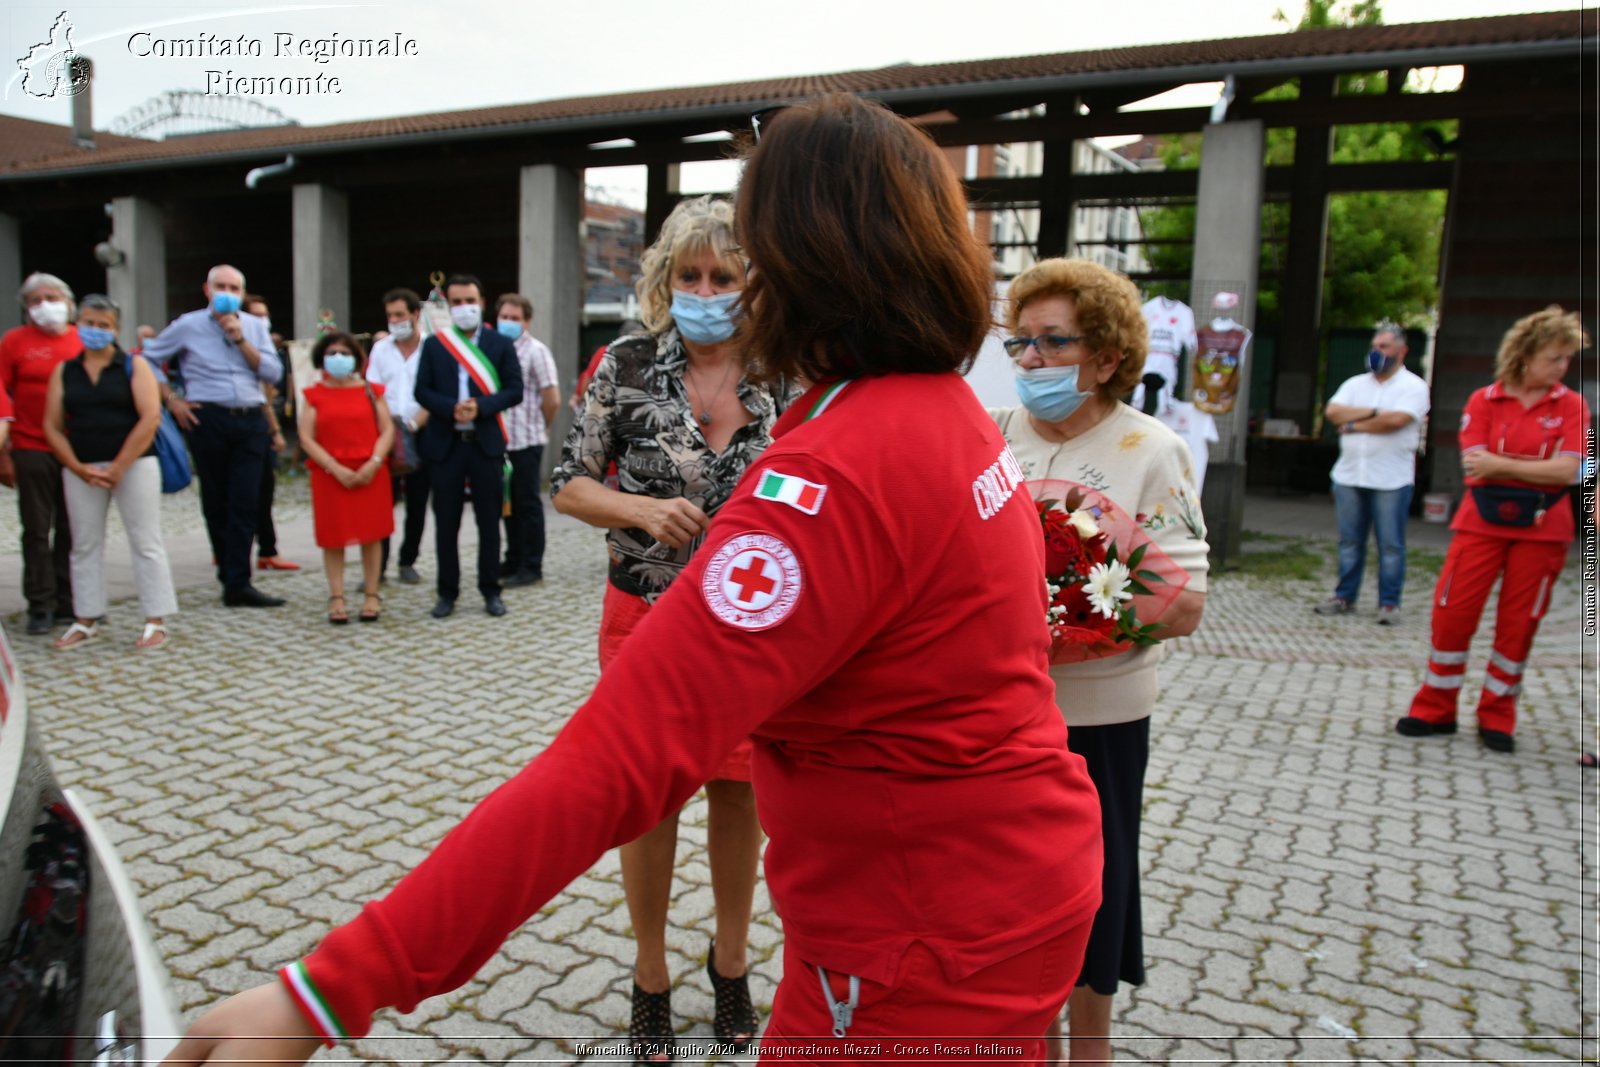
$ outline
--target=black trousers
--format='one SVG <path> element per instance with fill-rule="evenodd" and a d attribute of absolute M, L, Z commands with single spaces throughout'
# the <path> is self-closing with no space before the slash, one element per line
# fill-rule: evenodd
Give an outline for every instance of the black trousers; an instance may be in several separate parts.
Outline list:
<path fill-rule="evenodd" d="M 218 576 L 226 592 L 238 592 L 250 584 L 250 553 L 257 529 L 260 489 L 266 455 L 270 452 L 270 434 L 262 408 L 236 409 L 203 404 L 195 409 L 197 423 L 189 435 L 195 470 L 199 478 L 202 508 L 213 551 L 218 560 Z"/>
<path fill-rule="evenodd" d="M 505 517 L 506 546 L 504 571 L 508 573 L 529 573 L 542 576 L 542 561 L 545 549 L 545 519 L 540 492 L 540 476 L 543 445 L 536 445 L 507 453 L 511 464 L 511 514 Z"/>
<path fill-rule="evenodd" d="M 460 569 L 458 538 L 466 489 L 470 484 L 473 510 L 479 537 L 477 573 L 479 591 L 486 596 L 500 593 L 499 568 L 500 519 L 503 495 L 503 456 L 487 456 L 476 442 L 457 439 L 444 459 L 431 464 L 432 498 L 435 524 L 438 596 L 451 600 L 457 599 L 460 589 Z"/>
<path fill-rule="evenodd" d="M 270 448 L 270 438 L 264 461 L 258 499 L 256 542 L 258 556 L 264 558 L 275 557 L 278 553 L 275 527 L 272 514 L 276 476 L 277 454 Z"/>
<path fill-rule="evenodd" d="M 55 614 L 66 619 L 74 616 L 70 574 L 71 533 L 64 495 L 62 466 L 51 452 L 16 448 L 13 452 L 19 513 L 22 529 L 23 589 L 30 614 Z"/>
<path fill-rule="evenodd" d="M 419 555 L 422 536 L 425 528 L 431 485 L 430 468 L 425 463 L 407 474 L 392 476 L 393 497 L 397 501 L 404 499 L 405 509 L 402 538 L 398 562 L 400 566 L 414 566 Z M 390 554 L 390 538 L 384 538 L 380 571 L 386 570 Z"/>

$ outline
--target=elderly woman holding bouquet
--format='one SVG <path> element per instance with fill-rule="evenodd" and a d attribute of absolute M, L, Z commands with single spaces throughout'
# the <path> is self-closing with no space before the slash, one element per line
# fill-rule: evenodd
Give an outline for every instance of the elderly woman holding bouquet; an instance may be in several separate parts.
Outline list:
<path fill-rule="evenodd" d="M 1073 1061 L 1109 1061 L 1112 1000 L 1120 981 L 1143 984 L 1138 842 L 1151 713 L 1158 695 L 1159 640 L 1191 633 L 1202 618 L 1208 549 L 1187 445 L 1159 421 L 1119 401 L 1140 381 L 1148 337 L 1137 290 L 1127 279 L 1090 261 L 1053 259 L 1036 265 L 1015 278 L 1008 293 L 1008 352 L 1012 357 L 1021 407 L 990 411 L 1010 445 L 1040 511 L 1050 590 L 1051 670 L 1071 749 L 1083 757 L 1100 795 L 1105 850 L 1101 903 L 1067 1012 Z M 1050 1056 L 1060 1058 L 1060 1020 L 1050 1028 Z"/>

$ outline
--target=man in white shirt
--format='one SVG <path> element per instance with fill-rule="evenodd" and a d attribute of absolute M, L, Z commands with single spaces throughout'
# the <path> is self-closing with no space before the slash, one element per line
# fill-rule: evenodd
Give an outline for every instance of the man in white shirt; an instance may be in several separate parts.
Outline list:
<path fill-rule="evenodd" d="M 404 533 L 399 555 L 399 581 L 410 585 L 421 581 L 415 567 L 426 522 L 430 489 L 429 471 L 416 451 L 415 431 L 427 422 L 428 412 L 419 405 L 414 395 L 418 353 L 422 343 L 419 296 L 408 288 L 395 288 L 383 297 L 389 335 L 374 343 L 368 360 L 367 381 L 384 385 L 384 397 L 398 431 L 393 456 L 411 469 L 406 473 L 392 475 L 395 500 L 405 500 Z M 382 569 L 386 570 L 391 545 L 386 537 L 383 544 Z"/>
<path fill-rule="evenodd" d="M 1377 326 L 1368 355 L 1368 372 L 1346 380 L 1326 405 L 1325 417 L 1339 429 L 1340 457 L 1331 473 L 1339 530 L 1339 581 L 1333 596 L 1313 609 L 1320 615 L 1334 615 L 1352 612 L 1362 580 L 1369 528 L 1375 531 L 1379 552 L 1379 624 L 1397 623 L 1406 562 L 1404 533 L 1414 485 L 1416 459 L 1422 424 L 1431 404 L 1427 383 L 1404 367 L 1407 346 L 1403 329 L 1389 322 Z"/>
<path fill-rule="evenodd" d="M 504 412 L 508 436 L 507 457 L 511 465 L 510 488 L 511 512 L 505 517 L 506 551 L 500 575 L 509 588 L 542 582 L 542 563 L 545 547 L 545 526 L 540 481 L 542 455 L 560 403 L 554 359 L 546 344 L 527 333 L 533 317 L 533 305 L 527 298 L 515 293 L 501 295 L 496 302 L 496 330 L 512 340 L 524 381 L 524 402 Z"/>

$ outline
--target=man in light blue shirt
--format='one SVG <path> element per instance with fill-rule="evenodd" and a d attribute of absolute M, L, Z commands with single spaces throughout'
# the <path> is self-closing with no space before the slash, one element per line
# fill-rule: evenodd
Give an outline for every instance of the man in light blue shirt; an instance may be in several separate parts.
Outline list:
<path fill-rule="evenodd" d="M 200 484 L 202 507 L 227 606 L 269 607 L 284 604 L 282 599 L 261 593 L 250 584 L 250 551 L 256 528 L 260 480 L 270 441 L 262 383 L 279 381 L 284 371 L 264 321 L 238 312 L 246 286 L 242 273 L 228 264 L 211 268 L 204 286 L 208 307 L 181 315 L 144 346 L 143 356 L 169 368 L 175 359 L 185 385 L 185 396 L 169 395 L 168 406 L 179 425 L 187 430 Z"/>

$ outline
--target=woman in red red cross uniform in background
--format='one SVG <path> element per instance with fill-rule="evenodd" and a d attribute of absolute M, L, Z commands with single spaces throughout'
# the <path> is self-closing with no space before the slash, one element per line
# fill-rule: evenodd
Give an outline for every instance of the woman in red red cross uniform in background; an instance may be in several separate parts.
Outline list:
<path fill-rule="evenodd" d="M 753 786 L 767 846 L 767 885 L 783 924 L 783 969 L 760 1056 L 784 1064 L 909 1060 L 989 1067 L 1042 1060 L 1044 1031 L 1072 991 L 1101 894 L 1100 808 L 1082 757 L 1069 751 L 1049 669 L 1040 524 L 1015 457 L 961 375 L 991 327 L 992 257 L 972 233 L 961 183 L 928 134 L 880 106 L 839 94 L 768 117 L 742 174 L 736 228 L 753 268 L 743 290 L 740 341 L 762 377 L 800 377 L 813 386 L 772 428 L 773 442 L 735 487 L 692 556 L 608 664 L 590 697 L 541 755 L 481 803 L 414 871 L 279 977 L 204 1014 L 169 1062 L 298 1062 L 318 1044 L 363 1036 L 376 1009 L 414 1004 L 465 983 L 525 921 L 538 934 L 541 908 L 609 848 L 638 837 L 691 796 L 746 736 L 753 740 Z"/>
<path fill-rule="evenodd" d="M 1554 305 L 1519 320 L 1504 337 L 1496 361 L 1496 382 L 1471 394 L 1463 413 L 1459 437 L 1467 493 L 1451 526 L 1455 533 L 1434 594 L 1431 649 L 1426 676 L 1396 732 L 1413 737 L 1455 733 L 1458 695 L 1464 681 L 1469 647 L 1494 580 L 1504 574 L 1496 610 L 1495 637 L 1476 711 L 1479 739 L 1492 751 L 1512 753 L 1517 701 L 1532 641 L 1575 536 L 1575 521 L 1567 487 L 1576 480 L 1586 449 L 1591 416 L 1584 399 L 1561 383 L 1576 352 L 1590 343 L 1577 315 Z"/>

